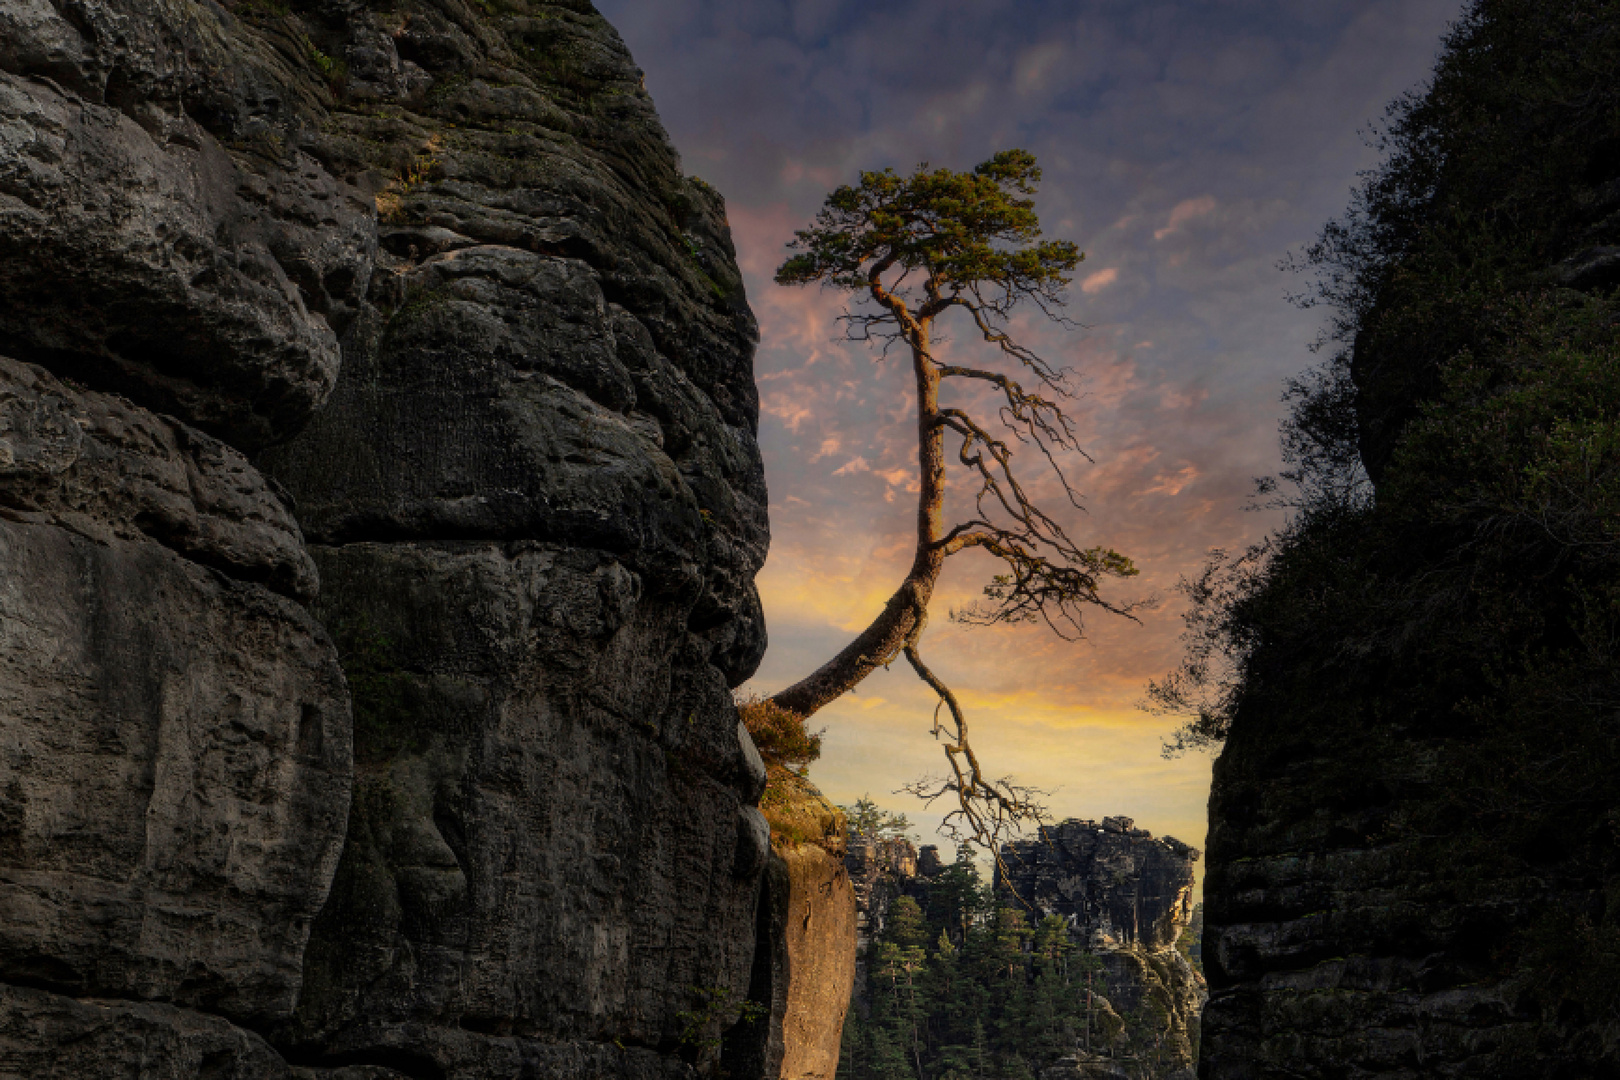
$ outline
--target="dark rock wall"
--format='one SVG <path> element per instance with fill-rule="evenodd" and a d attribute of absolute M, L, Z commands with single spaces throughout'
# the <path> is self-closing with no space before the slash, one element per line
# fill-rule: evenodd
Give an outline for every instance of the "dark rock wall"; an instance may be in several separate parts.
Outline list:
<path fill-rule="evenodd" d="M 768 831 L 754 806 L 764 783 L 729 698 L 765 648 L 754 578 L 768 541 L 751 363 L 755 335 L 717 194 L 684 176 L 618 35 L 585 3 L 261 3 L 0 0 L 0 341 L 0 759 L 0 1073 L 46 1077 L 101 1072 L 159 1077 L 680 1075 L 710 1066 L 747 987 Z"/>
<path fill-rule="evenodd" d="M 1318 395 L 1314 420 L 1335 423 L 1375 486 L 1363 505 L 1321 507 L 1282 539 L 1237 616 L 1251 649 L 1211 792 L 1203 960 L 1211 985 L 1200 1068 L 1209 1079 L 1399 1077 L 1595 1078 L 1620 1076 L 1620 757 L 1616 483 L 1620 401 L 1620 44 L 1614 3 L 1487 0 L 1469 6 L 1427 90 L 1396 109 L 1391 162 L 1368 182 L 1361 217 L 1336 235 L 1356 293 L 1340 309 L 1352 329 L 1339 403 Z"/>
<path fill-rule="evenodd" d="M 340 363 L 336 328 L 307 304 L 284 263 L 295 249 L 364 290 L 370 201 L 293 150 L 272 161 L 237 148 L 252 136 L 279 140 L 314 118 L 319 88 L 273 41 L 217 10 L 188 5 L 3 3 L 0 9 L 0 315 L 6 359 L 0 359 L 0 622 L 0 1062 L 9 1075 L 64 1077 L 101 1073 L 163 1077 L 282 1075 L 287 1067 L 249 1027 L 264 1029 L 289 1018 L 300 995 L 305 944 L 342 849 L 352 778 L 350 701 L 334 645 L 308 607 L 319 585 L 288 501 L 244 455 L 304 423 L 329 391 Z"/>

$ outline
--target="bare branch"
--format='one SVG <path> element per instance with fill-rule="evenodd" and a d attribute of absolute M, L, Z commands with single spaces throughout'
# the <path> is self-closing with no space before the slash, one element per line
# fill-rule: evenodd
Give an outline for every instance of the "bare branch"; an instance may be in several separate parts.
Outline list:
<path fill-rule="evenodd" d="M 990 851 L 1003 871 L 1002 843 L 1022 835 L 1031 826 L 1039 828 L 1049 817 L 1041 800 L 1050 793 L 1014 783 L 1009 779 L 987 780 L 969 742 L 967 719 L 954 693 L 924 664 L 915 640 L 903 652 L 916 673 L 941 699 L 934 713 L 933 734 L 943 745 L 951 773 L 950 777 L 920 778 L 902 788 L 930 805 L 946 795 L 956 804 L 943 820 L 940 831 L 953 840 L 966 839 Z M 949 711 L 950 727 L 941 722 L 941 710 Z"/>

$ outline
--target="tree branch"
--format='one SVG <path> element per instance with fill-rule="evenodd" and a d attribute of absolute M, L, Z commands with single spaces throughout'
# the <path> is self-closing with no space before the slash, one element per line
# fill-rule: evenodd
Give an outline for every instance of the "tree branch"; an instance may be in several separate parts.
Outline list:
<path fill-rule="evenodd" d="M 1003 842 L 1022 834 L 1031 823 L 1038 828 L 1048 817 L 1040 800 L 1050 793 L 1012 783 L 1008 778 L 992 781 L 986 778 L 968 739 L 968 721 L 953 691 L 929 669 L 921 657 L 916 640 L 905 645 L 904 654 L 919 678 L 941 699 L 934 712 L 933 733 L 937 741 L 942 738 L 951 775 L 946 778 L 924 778 L 907 784 L 903 789 L 930 804 L 949 794 L 957 807 L 946 814 L 940 830 L 953 840 L 968 839 L 990 851 L 1007 879 L 1001 851 Z M 952 730 L 948 731 L 940 719 L 942 709 L 949 712 Z"/>

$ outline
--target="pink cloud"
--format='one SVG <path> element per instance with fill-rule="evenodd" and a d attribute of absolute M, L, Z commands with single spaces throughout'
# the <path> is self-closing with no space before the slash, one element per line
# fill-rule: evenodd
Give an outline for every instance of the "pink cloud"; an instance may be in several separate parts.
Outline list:
<path fill-rule="evenodd" d="M 1216 201 L 1212 196 L 1205 195 L 1178 203 L 1172 210 L 1166 226 L 1155 231 L 1154 240 L 1161 240 L 1177 231 L 1189 222 L 1210 213 L 1215 209 Z"/>
<path fill-rule="evenodd" d="M 1118 269 L 1110 267 L 1099 270 L 1089 275 L 1082 280 L 1081 287 L 1082 292 L 1086 294 L 1092 294 L 1100 291 L 1118 280 Z"/>
<path fill-rule="evenodd" d="M 838 169 L 808 165 L 800 160 L 790 158 L 785 161 L 781 173 L 781 180 L 786 184 L 794 184 L 804 179 L 808 179 L 821 188 L 831 189 L 848 180 Z"/>
<path fill-rule="evenodd" d="M 874 474 L 882 479 L 892 487 L 902 488 L 909 491 L 919 490 L 920 486 L 916 481 L 911 469 L 897 467 L 886 470 L 874 470 Z"/>
<path fill-rule="evenodd" d="M 1171 496 L 1177 495 L 1200 476 L 1200 472 L 1194 465 L 1188 464 L 1173 473 L 1160 473 L 1153 478 L 1153 486 L 1144 489 L 1143 494 L 1163 494 Z"/>
<path fill-rule="evenodd" d="M 1194 388 L 1188 389 L 1169 384 L 1160 387 L 1159 407 L 1167 411 L 1183 411 L 1200 405 L 1208 398 L 1208 390 L 1204 388 Z"/>
<path fill-rule="evenodd" d="M 824 439 L 817 451 L 809 460 L 813 463 L 838 453 L 842 445 L 841 439 L 835 434 Z"/>
<path fill-rule="evenodd" d="M 767 396 L 762 399 L 761 410 L 767 414 L 777 418 L 790 432 L 797 433 L 805 422 L 814 418 L 811 409 L 795 396 L 784 394 Z"/>

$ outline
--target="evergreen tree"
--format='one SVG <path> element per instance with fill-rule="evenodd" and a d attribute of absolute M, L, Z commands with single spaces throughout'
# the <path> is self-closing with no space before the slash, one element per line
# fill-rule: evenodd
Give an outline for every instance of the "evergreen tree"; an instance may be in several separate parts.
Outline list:
<path fill-rule="evenodd" d="M 963 852 L 954 864 L 922 884 L 920 898 L 904 895 L 893 900 L 882 930 L 871 943 L 865 997 L 868 1013 L 852 1012 L 846 1027 L 839 1077 L 845 1080 L 1030 1080 L 1081 1045 L 1098 1050 L 1114 1046 L 1122 1034 L 1119 1020 L 1102 1000 L 1101 961 L 1075 944 L 1062 917 L 1050 916 L 1033 925 L 1025 911 L 994 906 L 970 853 Z M 1130 1036 L 1145 1062 L 1162 1052 L 1162 1027 L 1145 1014 Z"/>

